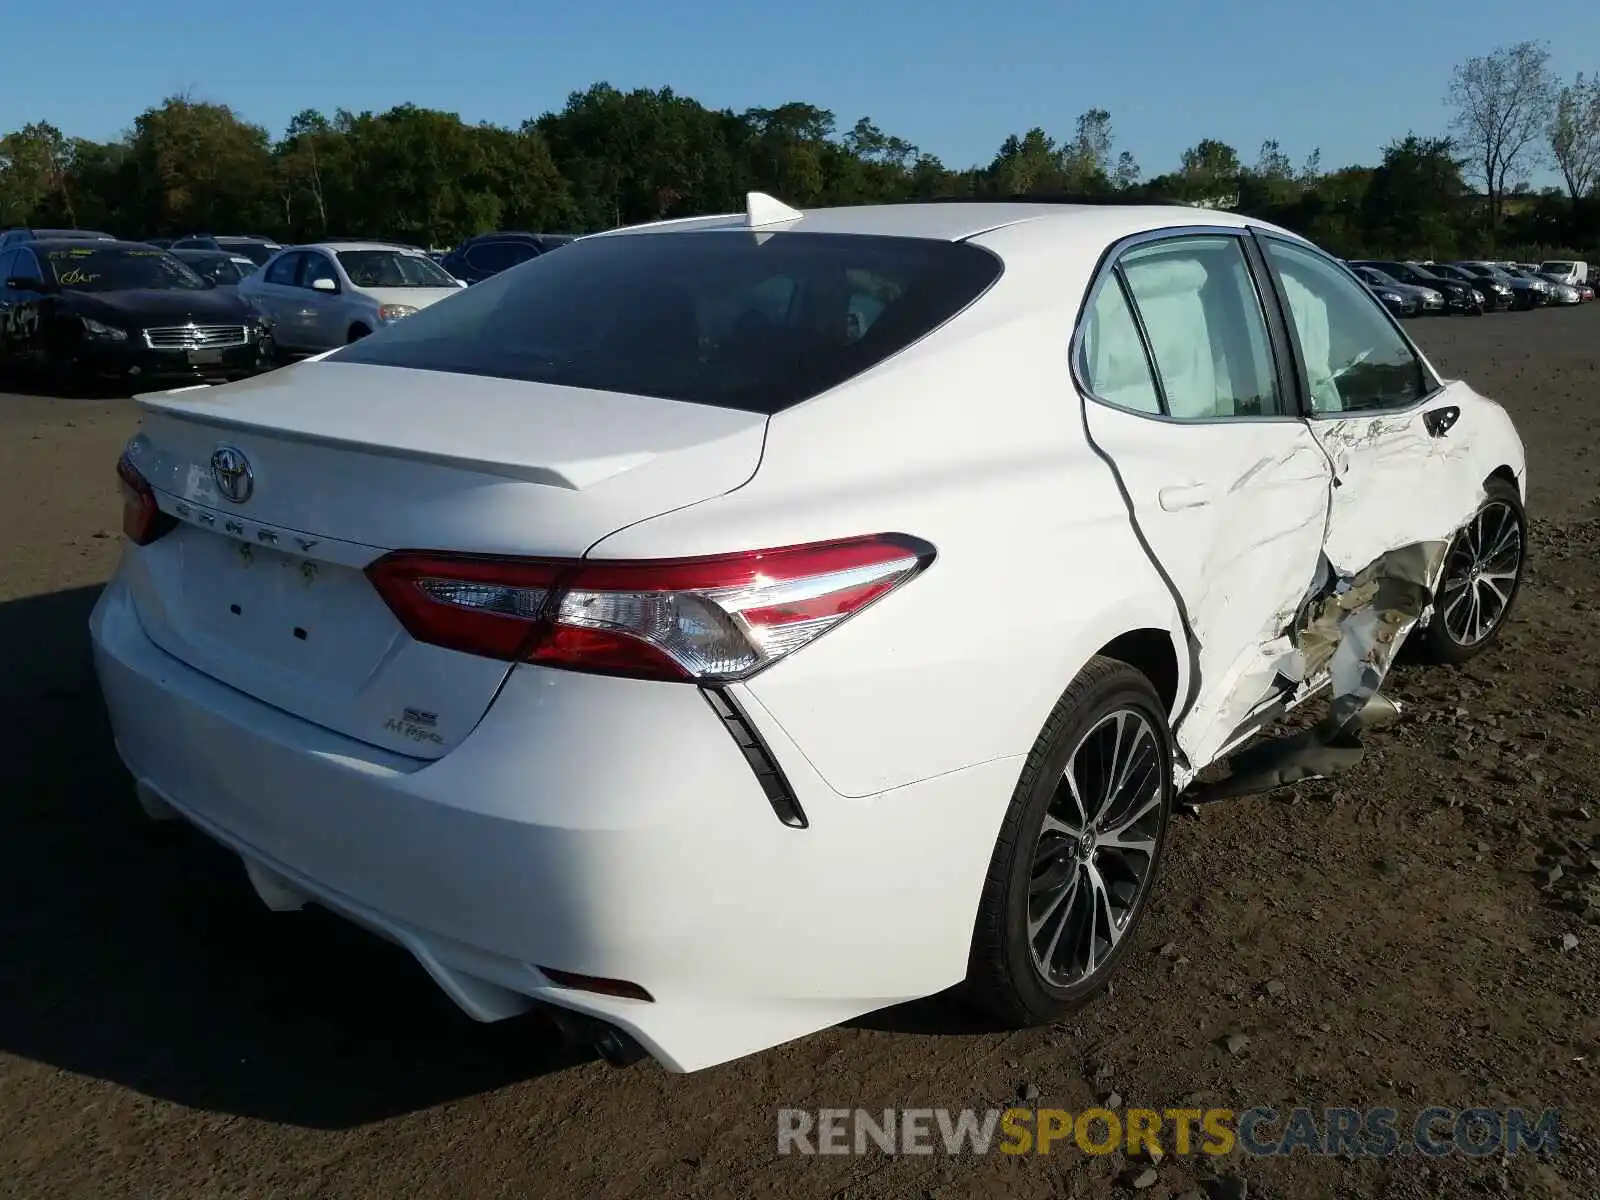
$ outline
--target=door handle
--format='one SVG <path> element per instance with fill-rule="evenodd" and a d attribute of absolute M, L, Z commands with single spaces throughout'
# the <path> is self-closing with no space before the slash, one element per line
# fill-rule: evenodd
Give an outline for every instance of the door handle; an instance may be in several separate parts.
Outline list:
<path fill-rule="evenodd" d="M 1214 485 L 1207 483 L 1193 483 L 1195 484 L 1167 486 L 1160 489 L 1158 495 L 1159 504 L 1162 509 L 1169 512 L 1203 506 L 1211 503 L 1215 495 Z"/>
<path fill-rule="evenodd" d="M 1461 410 L 1455 406 L 1446 406 L 1425 412 L 1423 418 L 1425 428 L 1429 436 L 1436 438 L 1444 436 L 1460 418 Z"/>

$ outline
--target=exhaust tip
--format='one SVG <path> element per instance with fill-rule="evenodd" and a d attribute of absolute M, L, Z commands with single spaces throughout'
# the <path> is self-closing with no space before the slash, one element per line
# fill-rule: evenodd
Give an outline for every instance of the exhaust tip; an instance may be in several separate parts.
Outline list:
<path fill-rule="evenodd" d="M 565 1043 L 591 1050 L 610 1066 L 620 1068 L 631 1066 L 650 1056 L 648 1052 L 630 1034 L 596 1017 L 546 1003 L 542 1006 L 556 1027 Z"/>
<path fill-rule="evenodd" d="M 635 1064 L 648 1057 L 647 1053 L 634 1038 L 618 1029 L 608 1027 L 593 1043 L 594 1049 L 607 1064 L 616 1068 L 624 1068 Z"/>

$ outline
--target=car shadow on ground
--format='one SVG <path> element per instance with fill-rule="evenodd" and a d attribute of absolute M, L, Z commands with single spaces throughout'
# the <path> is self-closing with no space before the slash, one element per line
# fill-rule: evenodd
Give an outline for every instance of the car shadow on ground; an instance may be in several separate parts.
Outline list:
<path fill-rule="evenodd" d="M 0 859 L 0 1052 L 119 1084 L 195 1108 L 317 1128 L 349 1128 L 568 1068 L 592 1056 L 561 1045 L 550 1024 L 537 1016 L 481 1026 L 457 1011 L 406 953 L 319 911 L 273 915 L 253 896 L 238 861 L 181 822 L 155 823 L 143 817 L 116 754 L 93 674 L 86 623 L 99 588 L 87 587 L 0 604 Z"/>

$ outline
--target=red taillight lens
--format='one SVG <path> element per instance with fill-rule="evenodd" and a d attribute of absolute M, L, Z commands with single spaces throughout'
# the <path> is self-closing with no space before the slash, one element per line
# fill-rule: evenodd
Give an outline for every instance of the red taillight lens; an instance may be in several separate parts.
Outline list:
<path fill-rule="evenodd" d="M 177 520 L 159 509 L 152 487 L 124 454 L 118 461 L 117 469 L 123 501 L 122 522 L 124 534 L 136 545 L 148 545 L 175 527 Z"/>
<path fill-rule="evenodd" d="M 372 581 L 412 636 L 422 641 L 487 656 L 590 671 L 677 681 L 712 682 L 743 678 L 798 649 L 903 583 L 933 560 L 932 547 L 903 535 L 879 535 L 818 544 L 691 559 L 603 562 L 472 558 L 411 552 L 392 553 L 367 568 Z"/>

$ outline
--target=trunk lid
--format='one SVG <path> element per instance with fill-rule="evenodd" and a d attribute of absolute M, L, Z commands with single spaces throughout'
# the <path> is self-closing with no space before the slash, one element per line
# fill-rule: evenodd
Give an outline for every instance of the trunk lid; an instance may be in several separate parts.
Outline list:
<path fill-rule="evenodd" d="M 760 461 L 766 418 L 759 414 L 636 396 L 407 369 L 322 361 L 302 363 L 243 383 L 141 396 L 143 426 L 128 452 L 179 527 L 149 546 L 129 551 L 123 572 L 151 640 L 180 660 L 260 700 L 354 738 L 419 757 L 440 757 L 467 735 L 487 710 L 509 669 L 506 663 L 414 642 L 363 575 L 364 566 L 392 549 L 580 558 L 596 541 L 626 525 L 733 490 L 749 480 Z M 214 472 L 213 454 L 229 451 Z"/>

